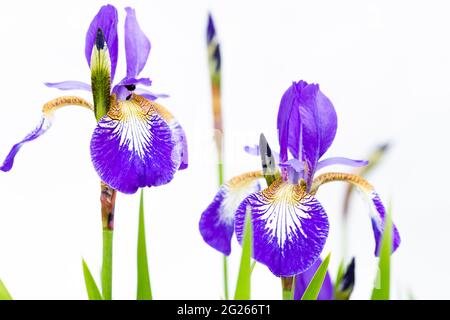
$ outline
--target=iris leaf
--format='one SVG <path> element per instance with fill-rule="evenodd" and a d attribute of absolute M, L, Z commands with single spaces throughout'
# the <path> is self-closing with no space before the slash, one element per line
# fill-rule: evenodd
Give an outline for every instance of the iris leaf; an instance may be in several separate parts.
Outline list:
<path fill-rule="evenodd" d="M 344 259 L 342 259 L 339 265 L 337 274 L 334 286 L 334 290 L 335 292 L 339 290 L 339 287 L 341 283 L 344 273 Z"/>
<path fill-rule="evenodd" d="M 392 234 L 393 232 L 391 212 L 391 206 L 389 205 L 385 219 L 385 226 L 381 242 L 380 252 L 379 259 L 379 263 L 377 275 L 371 298 L 373 300 L 389 300 L 390 296 L 390 261 L 392 250 L 393 242 L 393 238 Z"/>
<path fill-rule="evenodd" d="M 141 189 L 140 199 L 139 216 L 138 238 L 137 251 L 137 300 L 152 300 L 152 295 L 149 275 L 147 254 L 144 215 L 143 189 Z"/>
<path fill-rule="evenodd" d="M 305 291 L 301 299 L 304 300 L 317 300 L 317 298 L 319 294 L 323 284 L 327 271 L 330 259 L 331 253 L 329 253 L 325 259 L 322 262 L 308 286 Z"/>
<path fill-rule="evenodd" d="M 13 300 L 13 299 L 3 282 L 2 282 L 0 278 L 0 300 Z"/>
<path fill-rule="evenodd" d="M 86 263 L 83 258 L 82 263 L 84 276 L 86 288 L 89 300 L 101 300 L 103 299 L 101 294 L 95 281 Z"/>
<path fill-rule="evenodd" d="M 250 207 L 247 207 L 246 216 L 246 220 L 243 239 L 242 244 L 242 253 L 238 278 L 234 300 L 250 300 L 251 288 L 251 269 L 252 243 L 253 236 L 252 232 L 251 211 Z"/>

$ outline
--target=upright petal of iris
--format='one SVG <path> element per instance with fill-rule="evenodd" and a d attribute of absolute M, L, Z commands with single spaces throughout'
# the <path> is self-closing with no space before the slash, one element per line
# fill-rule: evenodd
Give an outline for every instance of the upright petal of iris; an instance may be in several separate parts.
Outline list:
<path fill-rule="evenodd" d="M 147 62 L 151 47 L 151 43 L 140 27 L 136 17 L 135 10 L 129 7 L 125 8 L 127 14 L 125 24 L 125 45 L 127 68 L 126 76 L 113 88 L 113 92 L 117 95 L 119 99 L 123 99 L 136 89 L 136 85 L 140 84 L 146 86 L 150 86 L 152 81 L 148 78 L 138 78 L 138 76 L 145 66 Z"/>
<path fill-rule="evenodd" d="M 312 196 L 306 193 L 304 188 L 298 185 L 291 184 L 278 179 L 266 189 L 260 192 L 253 193 L 242 202 L 236 212 L 235 229 L 238 240 L 241 244 L 244 230 L 246 209 L 250 206 L 252 214 L 254 259 L 266 265 L 277 276 L 293 276 L 306 270 L 317 260 L 324 247 L 329 231 L 329 225 L 327 216 L 321 204 Z"/>
<path fill-rule="evenodd" d="M 138 188 L 148 186 L 157 186 L 165 184 L 171 181 L 175 172 L 179 169 L 182 159 L 183 146 L 180 140 L 179 124 L 169 112 L 159 105 L 140 96 L 133 94 L 129 100 L 113 100 L 109 112 L 99 122 L 93 134 L 91 142 L 91 155 L 94 167 L 102 180 L 115 189 L 124 193 L 135 193 Z"/>
<path fill-rule="evenodd" d="M 320 157 L 327 151 L 334 139 L 337 127 L 337 116 L 334 108 L 331 102 L 320 90 L 318 85 L 314 84 L 309 84 L 302 80 L 291 85 L 284 94 L 281 100 L 277 120 L 280 148 L 280 161 L 284 162 L 288 160 L 288 150 L 294 158 L 300 160 L 304 166 L 305 176 L 305 180 L 310 184 Z"/>
<path fill-rule="evenodd" d="M 150 41 L 149 40 L 141 29 L 136 18 L 135 10 L 129 7 L 125 8 L 127 15 L 125 25 L 125 43 L 127 66 L 127 77 L 135 77 L 140 74 L 147 62 L 151 47 Z"/>

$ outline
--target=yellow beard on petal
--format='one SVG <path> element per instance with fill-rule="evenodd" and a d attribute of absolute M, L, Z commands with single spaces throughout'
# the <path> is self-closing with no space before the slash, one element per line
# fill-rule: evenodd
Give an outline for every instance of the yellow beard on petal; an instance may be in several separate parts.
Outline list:
<path fill-rule="evenodd" d="M 279 178 L 269 186 L 269 187 L 262 191 L 263 195 L 267 198 L 269 202 L 274 203 L 284 202 L 288 204 L 293 205 L 299 202 L 307 196 L 306 190 L 304 185 L 297 185 L 286 182 Z"/>
<path fill-rule="evenodd" d="M 223 200 L 220 208 L 221 212 L 220 217 L 221 221 L 226 221 L 226 223 L 230 223 L 234 218 L 235 212 L 238 207 L 243 200 L 250 194 L 259 190 L 259 185 L 257 180 L 263 176 L 261 171 L 256 171 L 252 172 L 249 172 L 235 177 L 228 181 L 223 187 L 225 188 L 227 196 L 225 196 Z"/>
<path fill-rule="evenodd" d="M 42 111 L 45 115 L 49 115 L 53 113 L 55 111 L 63 107 L 71 105 L 84 107 L 93 111 L 94 110 L 94 106 L 93 105 L 82 98 L 74 96 L 63 96 L 52 100 L 48 102 L 43 106 Z"/>

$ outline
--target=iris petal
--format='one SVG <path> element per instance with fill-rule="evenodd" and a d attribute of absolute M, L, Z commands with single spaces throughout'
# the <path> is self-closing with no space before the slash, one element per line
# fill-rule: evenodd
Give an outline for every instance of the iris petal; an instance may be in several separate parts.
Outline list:
<path fill-rule="evenodd" d="M 306 162 L 307 166 L 306 178 L 309 186 L 312 181 L 318 160 L 328 149 L 335 137 L 337 126 L 337 118 L 335 110 L 331 102 L 320 90 L 318 85 L 314 84 L 309 84 L 302 80 L 292 84 L 286 91 L 281 99 L 277 122 L 278 122 L 280 149 L 280 156 L 281 162 L 285 162 L 288 158 L 288 149 L 295 158 Z"/>
<path fill-rule="evenodd" d="M 375 191 L 371 191 L 368 195 L 369 199 L 372 209 L 370 212 L 370 216 L 375 240 L 375 250 L 374 254 L 379 257 L 379 252 L 381 244 L 382 237 L 384 230 L 386 210 L 379 196 Z M 401 241 L 399 233 L 397 228 L 393 223 L 393 242 L 392 253 L 399 247 Z"/>
<path fill-rule="evenodd" d="M 295 277 L 294 296 L 294 300 L 300 300 L 309 284 L 314 276 L 318 268 L 323 261 L 319 258 L 309 269 L 304 272 L 299 274 Z M 327 271 L 325 278 L 318 296 L 317 300 L 333 300 L 334 292 L 333 284 L 330 276 Z"/>
<path fill-rule="evenodd" d="M 184 130 L 180 124 L 176 121 L 172 122 L 171 127 L 174 137 L 174 141 L 176 141 L 176 144 L 180 154 L 180 158 L 181 160 L 180 165 L 178 169 L 181 170 L 187 169 L 188 165 L 188 148 L 186 135 Z"/>
<path fill-rule="evenodd" d="M 156 186 L 165 184 L 172 180 L 174 174 L 180 166 L 181 156 L 176 134 L 172 130 L 172 120 L 168 114 L 162 115 L 158 113 L 156 104 L 136 95 L 132 95 L 130 100 L 120 100 L 112 103 L 110 111 L 99 122 L 93 134 L 91 142 L 91 155 L 94 166 L 101 179 L 110 186 L 124 193 L 135 193 L 139 187 Z"/>
<path fill-rule="evenodd" d="M 319 187 L 327 183 L 339 181 L 347 182 L 358 188 L 366 199 L 366 201 L 369 205 L 370 209 L 370 215 L 375 241 L 375 255 L 378 256 L 381 243 L 381 239 L 384 229 L 386 210 L 379 196 L 375 191 L 373 186 L 363 178 L 355 174 L 341 173 L 335 173 L 331 172 L 320 175 L 314 179 L 310 193 L 314 194 L 318 191 Z M 393 223 L 393 244 L 392 253 L 399 247 L 401 240 L 397 227 Z"/>
<path fill-rule="evenodd" d="M 259 145 L 255 145 L 251 146 L 248 145 L 244 146 L 244 151 L 249 154 L 255 156 L 260 156 L 260 152 Z"/>
<path fill-rule="evenodd" d="M 65 91 L 68 90 L 82 90 L 91 92 L 92 90 L 91 85 L 83 82 L 77 81 L 61 81 L 63 82 L 50 83 L 48 82 L 44 84 L 48 87 L 53 88 L 54 88 Z"/>
<path fill-rule="evenodd" d="M 258 179 L 262 177 L 261 172 L 251 172 L 236 177 L 221 186 L 213 201 L 202 214 L 199 224 L 199 229 L 204 241 L 212 247 L 226 255 L 231 254 L 231 240 L 234 229 L 234 217 L 238 206 L 248 195 L 260 189 Z"/>
<path fill-rule="evenodd" d="M 343 165 L 353 167 L 361 167 L 366 166 L 370 163 L 369 162 L 364 160 L 355 160 L 343 157 L 331 157 L 333 158 L 329 158 L 319 161 L 317 165 L 316 170 L 319 170 L 332 165 Z"/>
<path fill-rule="evenodd" d="M 52 100 L 48 102 L 43 106 L 42 110 L 43 114 L 41 119 L 39 123 L 33 131 L 28 134 L 19 142 L 14 145 L 11 149 L 0 168 L 0 171 L 8 172 L 12 168 L 14 161 L 15 157 L 18 152 L 25 143 L 35 140 L 41 136 L 51 127 L 53 116 L 54 111 L 61 108 L 66 106 L 73 105 L 80 106 L 89 109 L 93 111 L 94 107 L 88 102 L 81 98 L 74 96 L 64 96 Z"/>
<path fill-rule="evenodd" d="M 149 78 L 140 78 L 130 77 L 126 77 L 120 81 L 117 85 L 117 86 L 136 85 L 140 84 L 145 86 L 149 86 L 153 83 L 152 82 Z"/>
<path fill-rule="evenodd" d="M 9 153 L 0 167 L 0 170 L 6 172 L 12 169 L 14 161 L 16 155 L 20 149 L 25 143 L 35 140 L 43 134 L 50 128 L 51 124 L 51 119 L 48 115 L 43 115 L 42 119 L 33 131 L 29 133 L 26 137 L 12 147 Z"/>
<path fill-rule="evenodd" d="M 207 43 L 209 44 L 216 35 L 216 31 L 213 19 L 211 13 L 208 13 L 208 17 L 207 32 Z"/>
<path fill-rule="evenodd" d="M 136 17 L 135 10 L 129 7 L 125 8 L 127 14 L 125 24 L 125 44 L 127 64 L 127 77 L 135 78 L 142 70 L 146 64 L 151 47 L 150 41 L 143 32 L 140 27 L 137 21 Z"/>
<path fill-rule="evenodd" d="M 90 66 L 92 52 L 96 39 L 98 29 L 101 29 L 105 38 L 108 48 L 111 64 L 111 81 L 113 81 L 117 64 L 118 52 L 118 37 L 117 32 L 118 14 L 116 8 L 111 5 L 104 5 L 99 11 L 92 21 L 86 34 L 85 51 L 85 55 L 89 65 Z"/>
<path fill-rule="evenodd" d="M 170 96 L 166 94 L 156 93 L 155 93 L 143 88 L 136 88 L 134 92 L 137 94 L 142 96 L 145 97 L 145 98 L 153 101 L 159 98 L 167 98 Z"/>
<path fill-rule="evenodd" d="M 186 135 L 184 130 L 180 124 L 168 110 L 161 105 L 156 103 L 152 102 L 152 104 L 158 114 L 169 124 L 172 131 L 173 137 L 173 141 L 175 141 L 176 145 L 175 149 L 175 153 L 179 155 L 180 159 L 180 165 L 178 169 L 181 170 L 188 168 L 188 148 Z"/>
<path fill-rule="evenodd" d="M 278 276 L 292 276 L 305 271 L 318 259 L 327 239 L 329 228 L 328 218 L 321 204 L 313 197 L 307 194 L 301 186 L 284 182 L 279 179 L 268 188 L 260 192 L 254 193 L 245 199 L 238 208 L 236 215 L 235 229 L 238 241 L 242 242 L 246 209 L 249 205 L 252 211 L 254 259 L 268 266 L 272 273 Z"/>

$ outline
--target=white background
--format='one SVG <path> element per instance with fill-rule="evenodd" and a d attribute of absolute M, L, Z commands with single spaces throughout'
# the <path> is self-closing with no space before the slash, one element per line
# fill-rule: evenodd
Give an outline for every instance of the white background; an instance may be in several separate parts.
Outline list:
<path fill-rule="evenodd" d="M 257 143 L 260 132 L 264 132 L 272 145 L 276 145 L 276 115 L 281 95 L 294 79 L 316 82 L 335 105 L 339 121 L 337 136 L 327 155 L 363 158 L 380 143 L 391 142 L 392 147 L 382 164 L 369 178 L 385 201 L 392 199 L 395 220 L 402 236 L 402 245 L 394 257 L 393 298 L 407 298 L 411 292 L 416 298 L 450 299 L 450 250 L 450 216 L 448 182 L 450 98 L 450 26 L 448 1 L 183 1 L 111 1 L 119 10 L 120 53 L 116 81 L 124 75 L 123 25 L 126 5 L 135 7 L 140 25 L 151 40 L 152 48 L 149 61 L 142 75 L 152 77 L 155 91 L 170 94 L 170 98 L 160 101 L 173 112 L 185 128 L 189 140 L 190 169 L 179 173 L 169 185 L 145 190 L 146 222 L 153 294 L 156 299 L 216 299 L 222 296 L 221 255 L 203 243 L 197 227 L 200 215 L 212 199 L 217 189 L 215 148 L 213 143 L 210 93 L 206 59 L 205 34 L 207 11 L 212 9 L 221 41 L 223 62 L 223 103 L 226 145 L 226 177 L 259 168 L 259 159 L 242 153 L 243 145 Z M 101 262 L 101 228 L 98 179 L 90 161 L 89 142 L 95 123 L 92 114 L 80 108 L 67 108 L 57 112 L 53 128 L 40 139 L 23 147 L 11 172 L 0 174 L 0 276 L 16 299 L 86 299 L 80 258 L 85 257 L 98 282 Z M 42 104 L 62 93 L 42 85 L 47 81 L 76 80 L 89 81 L 90 73 L 83 53 L 86 28 L 104 1 L 6 1 L 0 11 L 0 88 L 1 96 L 0 157 L 5 157 L 10 147 L 38 123 Z M 117 201 L 114 258 L 114 298 L 134 299 L 136 288 L 136 239 L 139 195 L 118 195 Z M 371 229 L 365 204 L 354 196 L 352 207 L 349 254 L 357 256 L 357 282 L 353 298 L 365 299 L 369 297 L 376 269 Z M 332 251 L 331 271 L 334 277 L 341 255 L 340 217 L 344 184 L 324 186 L 317 196 L 330 214 L 331 232 L 324 253 Z M 257 265 L 252 282 L 254 299 L 280 298 L 280 282 L 262 265 Z M 234 288 L 241 250 L 234 238 L 230 269 L 231 290 Z"/>

